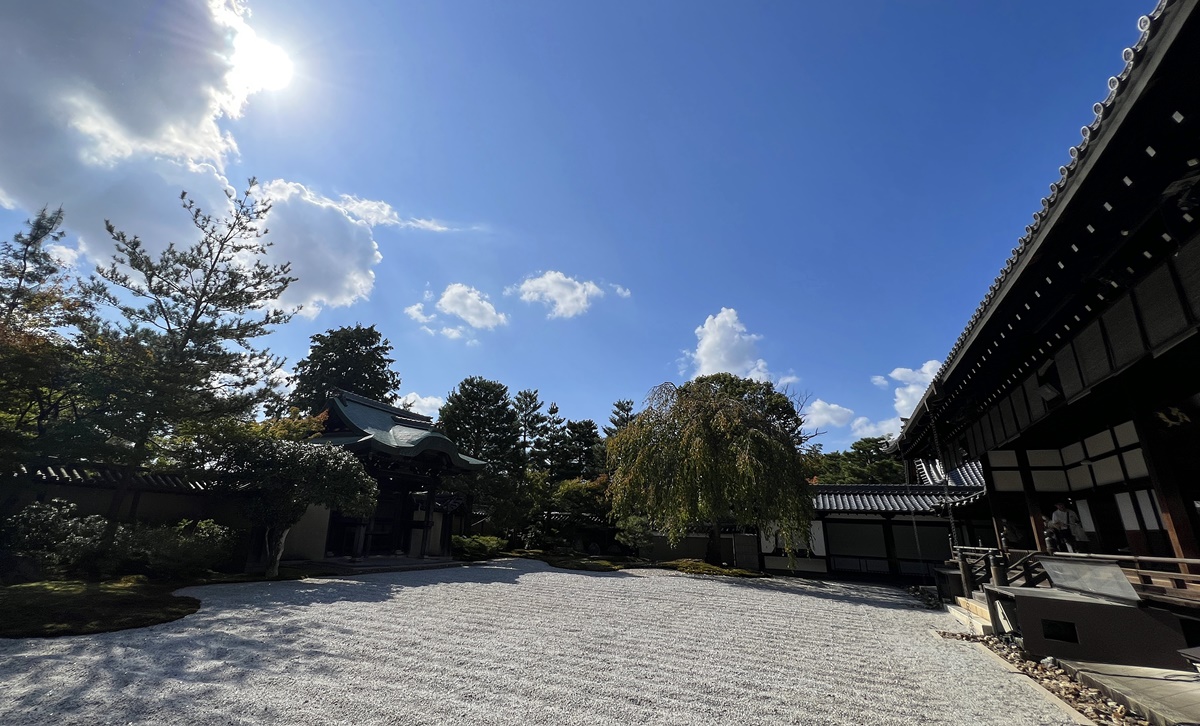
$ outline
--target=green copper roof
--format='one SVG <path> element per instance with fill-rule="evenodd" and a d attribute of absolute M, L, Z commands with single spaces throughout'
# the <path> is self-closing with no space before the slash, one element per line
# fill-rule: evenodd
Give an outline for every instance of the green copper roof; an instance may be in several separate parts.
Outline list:
<path fill-rule="evenodd" d="M 428 452 L 444 453 L 452 468 L 468 471 L 478 470 L 487 463 L 460 453 L 454 443 L 443 434 L 433 431 L 430 418 L 346 392 L 340 392 L 330 398 L 330 413 L 343 421 L 349 428 L 359 430 L 361 437 L 347 432 L 328 433 L 316 441 L 325 443 L 347 445 L 352 447 L 365 446 L 398 457 L 416 458 Z"/>

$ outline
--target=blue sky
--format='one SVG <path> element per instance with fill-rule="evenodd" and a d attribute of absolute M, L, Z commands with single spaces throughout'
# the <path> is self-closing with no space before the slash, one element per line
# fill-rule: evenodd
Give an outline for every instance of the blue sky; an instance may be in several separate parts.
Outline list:
<path fill-rule="evenodd" d="M 463 377 L 479 374 L 557 402 L 566 417 L 605 420 L 615 398 L 641 399 L 657 383 L 720 370 L 766 378 L 806 395 L 826 449 L 844 448 L 861 435 L 897 430 L 1002 265 L 1092 114 L 1150 2 L 826 3 L 305 2 L 259 0 L 240 6 L 194 2 L 46 3 L 15 11 L 0 62 L 0 221 L 11 235 L 32 209 L 63 204 L 71 233 L 61 253 L 85 271 L 109 254 L 103 218 L 155 245 L 189 238 L 176 201 L 182 187 L 215 205 L 223 187 L 256 175 L 277 203 L 270 222 L 277 257 L 293 260 L 299 278 L 288 299 L 307 308 L 269 342 L 293 363 L 305 354 L 310 335 L 339 325 L 374 324 L 393 343 L 404 392 L 418 410 L 431 411 Z"/>

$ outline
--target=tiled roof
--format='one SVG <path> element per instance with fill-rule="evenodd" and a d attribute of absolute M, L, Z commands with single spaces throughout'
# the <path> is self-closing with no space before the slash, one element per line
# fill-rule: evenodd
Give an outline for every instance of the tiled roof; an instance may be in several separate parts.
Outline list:
<path fill-rule="evenodd" d="M 1102 130 L 1107 131 L 1105 123 L 1114 110 L 1114 105 L 1130 85 L 1129 80 L 1132 73 L 1145 56 L 1148 43 L 1161 29 L 1164 12 L 1179 0 L 1159 0 L 1155 8 L 1148 14 L 1139 18 L 1137 24 L 1140 34 L 1136 43 L 1124 50 L 1122 54 L 1125 64 L 1122 71 L 1108 80 L 1108 96 L 1093 105 L 1094 118 L 1091 123 L 1081 128 L 1082 141 L 1069 149 L 1069 161 L 1058 169 L 1059 179 L 1049 185 L 1050 193 L 1041 199 L 1040 208 L 1033 213 L 1033 219 L 1012 249 L 1010 256 L 945 358 L 933 381 L 942 380 L 964 350 L 976 329 L 987 316 L 993 304 L 998 302 L 1006 281 L 1029 251 L 1034 248 L 1039 234 L 1048 228 L 1047 222 L 1052 212 L 1068 187 L 1076 178 L 1081 162 L 1097 142 Z"/>
<path fill-rule="evenodd" d="M 481 469 L 485 462 L 460 453 L 454 442 L 441 433 L 432 430 L 432 421 L 427 417 L 347 392 L 337 392 L 329 401 L 330 410 L 355 431 L 326 434 L 311 441 L 315 443 L 326 443 L 352 446 L 356 444 L 368 445 L 396 457 L 415 458 L 426 452 L 436 452 L 445 455 L 455 469 L 469 471 Z"/>
<path fill-rule="evenodd" d="M 907 514 L 933 514 L 942 512 L 947 506 L 956 507 L 979 499 L 984 493 L 984 488 L 954 486 L 914 485 L 863 485 L 855 486 L 819 485 L 814 504 L 818 513 Z"/>
<path fill-rule="evenodd" d="M 950 485 L 977 488 L 985 488 L 985 483 L 981 463 L 977 461 L 972 461 L 950 472 L 949 477 Z M 933 485 L 942 486 L 945 482 L 947 477 L 940 463 L 935 460 L 923 460 L 919 459 L 914 461 L 919 481 L 923 485 Z"/>
<path fill-rule="evenodd" d="M 1041 200 L 1041 208 L 1033 213 L 1033 222 L 1025 227 L 1025 233 L 1011 251 L 1011 255 L 947 356 L 937 377 L 941 376 L 963 347 L 975 327 L 983 318 L 1007 278 L 1027 251 L 1064 190 L 1073 179 L 1076 169 L 1100 131 L 1116 100 L 1127 87 L 1127 80 L 1141 58 L 1148 42 L 1158 29 L 1158 22 L 1166 9 L 1175 0 L 1159 0 L 1157 6 L 1147 15 L 1138 19 L 1140 35 L 1136 43 L 1123 51 L 1124 69 L 1108 81 L 1109 92 L 1105 99 L 1093 105 L 1094 119 L 1090 124 L 1081 128 L 1082 141 L 1069 149 L 1070 160 L 1058 169 L 1061 178 L 1050 184 L 1050 193 Z"/>
<path fill-rule="evenodd" d="M 40 483 L 88 486 L 115 488 L 120 481 L 120 471 L 112 467 L 77 463 L 49 462 L 41 464 L 22 465 L 14 475 L 15 478 Z M 135 473 L 129 485 L 131 489 L 139 490 L 201 492 L 211 489 L 211 482 L 193 475 L 142 471 Z"/>

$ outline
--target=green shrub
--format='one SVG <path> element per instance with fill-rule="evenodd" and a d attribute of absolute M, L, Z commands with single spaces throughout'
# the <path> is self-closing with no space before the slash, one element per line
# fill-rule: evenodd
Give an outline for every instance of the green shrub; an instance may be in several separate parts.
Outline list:
<path fill-rule="evenodd" d="M 451 537 L 451 550 L 455 559 L 464 560 L 484 560 L 494 558 L 503 550 L 507 543 L 503 538 L 479 535 L 473 536 L 460 536 L 456 535 Z"/>
<path fill-rule="evenodd" d="M 143 526 L 129 533 L 123 544 L 121 571 L 141 573 L 155 578 L 172 579 L 189 578 L 220 567 L 230 557 L 236 538 L 231 530 L 210 520 L 195 522 L 185 519 L 174 525 Z"/>
<path fill-rule="evenodd" d="M 34 502 L 11 517 L 4 526 L 4 543 L 12 552 L 33 558 L 45 572 L 57 574 L 84 574 L 94 578 L 104 574 L 111 564 L 108 548 L 104 546 L 107 520 L 100 515 L 78 516 L 76 504 L 60 499 L 52 499 L 46 503 Z"/>
<path fill-rule="evenodd" d="M 79 575 L 92 579 L 131 574 L 170 579 L 189 578 L 220 566 L 229 559 L 237 538 L 231 530 L 210 520 L 199 521 L 183 520 L 174 525 L 144 526 L 132 529 L 124 525 L 117 527 L 111 541 L 106 543 L 107 519 L 98 515 L 80 516 L 74 503 L 54 498 L 47 503 L 32 503 L 9 519 L 3 530 L 4 545 L 14 553 L 33 558 L 46 573 L 62 576 Z"/>

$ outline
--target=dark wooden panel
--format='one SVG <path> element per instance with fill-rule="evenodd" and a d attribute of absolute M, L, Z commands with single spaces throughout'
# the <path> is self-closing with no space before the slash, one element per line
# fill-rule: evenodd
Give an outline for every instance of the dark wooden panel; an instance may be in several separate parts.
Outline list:
<path fill-rule="evenodd" d="M 1200 241 L 1194 240 L 1181 248 L 1174 258 L 1173 263 L 1178 274 L 1188 304 L 1194 320 L 1200 320 Z"/>
<path fill-rule="evenodd" d="M 985 451 L 990 450 L 995 446 L 996 442 L 989 417 L 986 413 L 980 420 L 981 432 L 983 437 L 984 447 Z"/>
<path fill-rule="evenodd" d="M 1073 343 L 1079 363 L 1084 382 L 1089 386 L 1093 385 L 1107 376 L 1111 371 L 1107 352 L 1104 342 L 1099 320 L 1091 323 L 1080 332 Z"/>
<path fill-rule="evenodd" d="M 1043 417 L 1046 410 L 1044 402 L 1039 391 L 1039 386 L 1036 373 L 1025 380 L 1024 386 L 1026 394 L 1026 398 L 1029 408 L 1031 421 L 1035 422 Z"/>
<path fill-rule="evenodd" d="M 1164 265 L 1154 271 L 1134 289 L 1135 298 L 1147 336 L 1152 349 L 1166 342 L 1186 328 L 1188 323 L 1184 313 L 1182 302 L 1179 298 L 1169 269 Z"/>
<path fill-rule="evenodd" d="M 1017 422 L 1018 429 L 1023 430 L 1029 426 L 1030 422 L 1030 414 L 1027 406 L 1025 389 L 1021 386 L 1017 386 L 1012 393 L 1011 400 Z"/>
<path fill-rule="evenodd" d="M 1121 368 L 1139 358 L 1145 351 L 1140 329 L 1131 297 L 1127 295 L 1116 302 L 1103 316 L 1103 321 L 1115 367 Z"/>
<path fill-rule="evenodd" d="M 1006 438 L 1011 438 L 1015 436 L 1019 433 L 1014 413 L 1012 407 L 1011 394 L 1000 400 L 998 405 L 1000 409 L 1002 423 L 1006 434 Z"/>
<path fill-rule="evenodd" d="M 1068 343 L 1055 354 L 1055 363 L 1063 389 L 1064 396 L 1068 401 L 1083 390 L 1083 382 L 1077 367 L 1072 346 Z"/>
<path fill-rule="evenodd" d="M 1000 412 L 998 406 L 994 406 L 988 411 L 988 416 L 994 435 L 994 441 L 998 445 L 1008 438 L 1004 430 Z"/>

